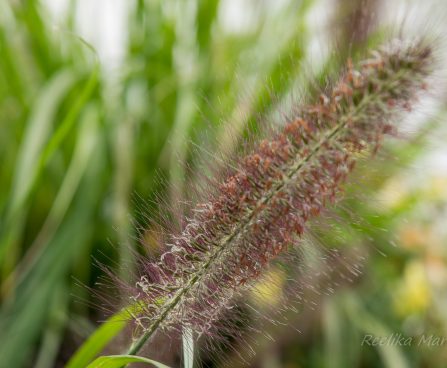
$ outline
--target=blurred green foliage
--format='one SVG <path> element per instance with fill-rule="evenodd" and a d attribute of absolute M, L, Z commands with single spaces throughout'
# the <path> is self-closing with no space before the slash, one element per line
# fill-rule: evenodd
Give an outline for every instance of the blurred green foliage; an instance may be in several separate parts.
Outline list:
<path fill-rule="evenodd" d="M 308 17 L 319 1 L 286 1 L 276 8 L 266 2 L 251 4 L 252 20 L 243 30 L 229 31 L 222 22 L 222 1 L 172 1 L 140 0 L 129 3 L 128 30 L 123 63 L 118 71 L 109 69 L 93 47 L 76 35 L 74 1 L 63 19 L 58 19 L 56 30 L 46 5 L 36 0 L 2 2 L 0 13 L 0 265 L 1 294 L 0 327 L 0 367 L 39 367 L 62 366 L 104 317 L 97 299 L 80 283 L 94 288 L 100 272 L 92 258 L 116 269 L 127 279 L 135 265 L 131 248 L 142 250 L 136 239 L 139 235 L 150 245 L 150 233 L 138 234 L 132 218 L 139 224 L 157 217 L 157 205 L 151 205 L 158 197 L 174 205 L 188 197 L 192 173 L 206 157 L 197 145 L 229 156 L 244 142 L 247 129 L 256 125 L 260 118 L 273 119 L 299 84 L 311 94 L 307 80 L 310 46 L 314 41 L 315 17 Z M 401 178 L 395 162 L 380 160 L 372 167 L 359 168 L 364 199 L 357 202 L 355 184 L 340 208 L 349 208 L 366 222 L 353 225 L 358 230 L 349 242 L 370 249 L 365 277 L 321 302 L 309 331 L 285 342 L 280 337 L 289 333 L 287 327 L 274 332 L 280 344 L 258 354 L 257 359 L 287 367 L 320 366 L 341 367 L 356 366 L 387 367 L 439 366 L 446 362 L 445 349 L 387 347 L 379 349 L 361 347 L 363 333 L 385 335 L 390 333 L 447 335 L 445 249 L 427 243 L 427 233 L 441 245 L 446 234 L 437 234 L 434 218 L 445 218 L 446 190 L 432 197 L 425 190 L 405 193 L 397 204 L 376 208 L 377 196 Z M 335 23 L 341 43 L 337 56 L 323 57 L 319 80 L 324 81 L 329 71 L 337 69 L 348 52 L 355 52 L 387 35 L 381 28 L 349 43 L 349 30 L 357 13 L 349 11 L 335 16 L 347 21 Z M 422 132 L 420 138 L 389 148 L 386 152 L 407 165 L 420 157 L 429 143 Z M 319 236 L 330 246 L 334 245 L 330 232 Z M 425 277 L 434 267 L 441 282 Z M 411 225 L 401 222 L 409 217 Z"/>

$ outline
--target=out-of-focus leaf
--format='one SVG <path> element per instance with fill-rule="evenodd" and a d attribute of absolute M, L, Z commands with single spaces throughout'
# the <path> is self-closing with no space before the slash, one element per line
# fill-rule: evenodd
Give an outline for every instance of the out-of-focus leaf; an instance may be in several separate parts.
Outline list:
<path fill-rule="evenodd" d="M 69 300 L 68 295 L 65 291 L 66 287 L 67 287 L 65 282 L 61 282 L 58 287 L 53 296 L 51 306 L 51 310 L 43 336 L 43 340 L 34 368 L 45 368 L 54 366 L 55 360 L 57 359 L 58 351 L 64 335 L 64 325 L 67 319 L 68 305 Z"/>
<path fill-rule="evenodd" d="M 88 243 L 93 229 L 90 225 L 91 219 L 94 213 L 100 192 L 101 184 L 97 177 L 98 166 L 103 164 L 98 145 L 90 162 L 89 169 L 77 194 L 78 198 L 55 236 L 46 247 L 45 253 L 34 267 L 32 271 L 15 291 L 15 298 L 4 305 L 0 312 L 0 356 L 5 367 L 21 367 L 29 357 L 33 347 L 37 341 L 49 312 L 48 303 L 59 283 L 65 280 L 76 256 Z"/>
<path fill-rule="evenodd" d="M 98 125 L 99 115 L 98 110 L 94 105 L 90 105 L 86 110 L 81 119 L 77 143 L 73 157 L 66 173 L 62 184 L 49 213 L 36 239 L 18 266 L 18 282 L 26 277 L 33 264 L 37 262 L 43 251 L 45 245 L 50 241 L 63 219 L 75 194 L 78 187 L 88 165 L 90 158 L 98 139 Z"/>
<path fill-rule="evenodd" d="M 49 134 L 57 111 L 63 98 L 76 81 L 76 76 L 74 72 L 70 70 L 62 70 L 55 75 L 41 92 L 39 97 L 31 111 L 31 115 L 27 124 L 27 128 L 21 146 L 12 188 L 11 199 L 10 212 L 15 213 L 22 204 L 31 189 L 39 162 L 39 158 Z"/>
<path fill-rule="evenodd" d="M 98 80 L 99 67 L 96 63 L 95 67 L 80 93 L 74 102 L 73 102 L 64 119 L 58 127 L 56 131 L 52 136 L 51 139 L 46 146 L 41 158 L 40 167 L 42 167 L 55 150 L 62 142 L 72 128 L 81 110 L 91 96 L 97 84 Z"/>
<path fill-rule="evenodd" d="M 14 258 L 14 253 L 10 253 L 6 265 L 2 262 L 9 247 L 14 247 L 21 230 L 26 212 L 25 203 L 27 198 L 33 187 L 39 166 L 39 158 L 47 140 L 51 130 L 51 125 L 59 108 L 63 98 L 68 92 L 73 85 L 76 79 L 76 74 L 71 70 L 67 69 L 59 72 L 49 81 L 34 105 L 31 112 L 20 148 L 14 175 L 11 192 L 9 205 L 2 226 L 0 240 L 0 264 L 5 265 L 5 274 L 9 273 L 9 267 L 13 267 L 16 261 Z"/>
<path fill-rule="evenodd" d="M 168 366 L 156 361 L 146 358 L 137 356 L 125 355 L 116 355 L 112 356 L 104 356 L 100 357 L 86 367 L 89 368 L 120 368 L 124 365 L 131 363 L 147 363 L 152 365 L 158 368 L 169 368 Z"/>
<path fill-rule="evenodd" d="M 344 295 L 343 302 L 352 320 L 363 332 L 377 336 L 383 337 L 384 336 L 391 336 L 392 332 L 381 321 L 376 318 L 365 309 L 358 298 L 348 293 Z M 385 367 L 392 368 L 407 368 L 411 367 L 401 348 L 395 344 L 379 344 L 377 347 Z"/>
<path fill-rule="evenodd" d="M 128 309 L 126 308 L 107 319 L 82 345 L 72 357 L 65 367 L 68 368 L 83 368 L 97 356 L 108 343 L 111 340 L 126 326 L 129 313 Z"/>

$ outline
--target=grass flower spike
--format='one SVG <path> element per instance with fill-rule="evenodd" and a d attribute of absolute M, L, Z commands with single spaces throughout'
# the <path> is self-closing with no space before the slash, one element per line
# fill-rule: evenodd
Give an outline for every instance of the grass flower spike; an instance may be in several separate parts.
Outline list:
<path fill-rule="evenodd" d="M 166 250 L 157 262 L 144 261 L 144 274 L 135 285 L 133 298 L 142 308 L 137 320 L 144 328 L 143 336 L 131 348 L 130 353 L 135 353 L 157 331 L 189 327 L 198 334 L 212 333 L 216 321 L 223 312 L 233 306 L 234 297 L 251 285 L 263 271 L 272 259 L 292 245 L 299 246 L 299 238 L 306 230 L 306 223 L 329 203 L 335 200 L 341 185 L 353 167 L 359 152 L 377 150 L 384 135 L 394 132 L 396 122 L 415 100 L 417 93 L 425 88 L 433 63 L 432 50 L 422 41 L 408 42 L 394 41 L 372 53 L 371 57 L 355 66 L 349 61 L 345 73 L 313 103 L 299 108 L 299 113 L 272 136 L 258 143 L 249 155 L 241 159 L 233 173 L 210 194 L 207 201 L 196 205 L 180 234 L 170 237 Z"/>

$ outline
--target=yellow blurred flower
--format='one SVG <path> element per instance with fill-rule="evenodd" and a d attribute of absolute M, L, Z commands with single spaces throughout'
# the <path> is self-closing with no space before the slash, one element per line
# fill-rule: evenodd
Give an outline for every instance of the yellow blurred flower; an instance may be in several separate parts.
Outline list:
<path fill-rule="evenodd" d="M 405 185 L 406 181 L 401 178 L 396 177 L 389 180 L 383 188 L 379 191 L 378 196 L 378 200 L 381 205 L 387 210 L 396 208 L 403 203 L 409 194 L 409 190 L 408 185 Z"/>
<path fill-rule="evenodd" d="M 406 266 L 402 281 L 401 279 L 394 293 L 394 308 L 397 314 L 403 317 L 424 312 L 430 306 L 430 288 L 424 264 L 420 260 L 409 262 Z"/>
<path fill-rule="evenodd" d="M 431 179 L 429 185 L 425 194 L 427 199 L 436 201 L 437 200 L 447 199 L 447 176 L 436 176 L 432 178 Z"/>
<path fill-rule="evenodd" d="M 266 275 L 259 280 L 251 291 L 251 297 L 256 303 L 258 305 L 262 307 L 273 307 L 279 304 L 283 295 L 283 287 L 286 280 L 286 276 L 284 272 L 280 269 L 276 267 L 272 267 L 266 274 Z"/>

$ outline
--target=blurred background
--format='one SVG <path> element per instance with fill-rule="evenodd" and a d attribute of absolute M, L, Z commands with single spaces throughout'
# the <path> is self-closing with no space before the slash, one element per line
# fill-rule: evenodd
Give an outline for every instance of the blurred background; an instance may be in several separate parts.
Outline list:
<path fill-rule="evenodd" d="M 359 54 L 396 34 L 447 34 L 443 20 L 447 5 L 444 1 L 262 0 L 133 0 L 5 0 L 0 6 L 0 367 L 61 367 L 107 315 L 86 285 L 94 289 L 101 272 L 94 260 L 111 267 L 128 280 L 135 265 L 132 249 L 152 256 L 159 252 L 151 222 L 158 217 L 160 200 L 173 206 L 186 200 L 201 164 L 215 155 L 232 156 L 245 142 L 248 130 L 263 120 L 276 122 L 298 96 L 308 96 L 344 63 L 347 56 Z M 315 274 L 304 283 L 320 290 L 305 300 L 285 325 L 265 326 L 266 334 L 253 336 L 255 355 L 243 352 L 245 364 L 229 349 L 224 359 L 233 367 L 446 367 L 447 344 L 361 346 L 365 335 L 447 336 L 447 135 L 444 97 L 435 99 L 428 96 L 401 126 L 403 139 L 389 140 L 377 159 L 362 161 L 329 222 L 314 223 L 310 242 L 345 253 L 348 269 L 353 250 L 363 258 L 361 271 L 332 291 Z M 257 301 L 259 308 L 276 309 L 286 275 L 272 268 L 272 275 L 258 286 L 267 290 Z M 221 366 L 204 354 L 204 366 Z"/>

